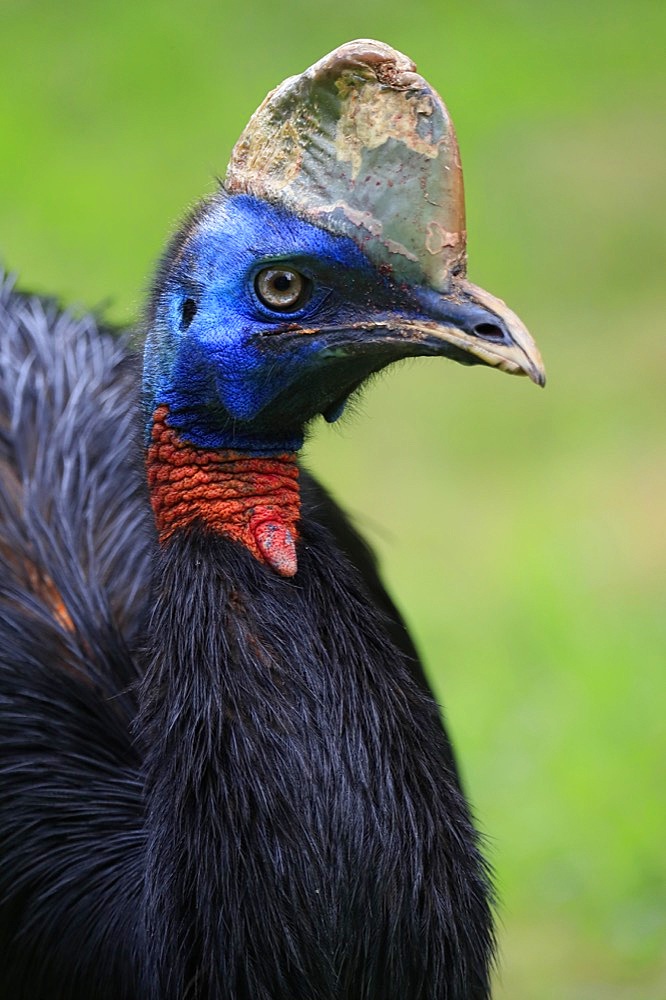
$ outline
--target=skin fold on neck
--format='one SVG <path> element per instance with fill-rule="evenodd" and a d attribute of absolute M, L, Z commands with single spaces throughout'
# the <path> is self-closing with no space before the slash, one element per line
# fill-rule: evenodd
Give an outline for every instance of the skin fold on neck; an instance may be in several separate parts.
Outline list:
<path fill-rule="evenodd" d="M 199 523 L 212 532 L 243 544 L 257 560 L 269 566 L 281 576 L 290 577 L 297 572 L 296 545 L 300 512 L 299 475 L 295 452 L 286 452 L 267 456 L 225 449 L 204 449 L 187 442 L 168 423 L 168 406 L 160 405 L 155 409 L 146 461 L 149 488 L 160 541 L 163 545 L 175 532 Z"/>

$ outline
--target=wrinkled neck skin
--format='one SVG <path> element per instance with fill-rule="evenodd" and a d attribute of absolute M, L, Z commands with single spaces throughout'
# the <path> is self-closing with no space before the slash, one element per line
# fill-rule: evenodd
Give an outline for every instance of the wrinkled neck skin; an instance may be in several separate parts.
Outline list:
<path fill-rule="evenodd" d="M 146 462 L 149 489 L 160 542 L 164 546 L 175 533 L 199 524 L 211 533 L 243 545 L 254 558 L 281 576 L 290 577 L 297 572 L 297 545 L 300 498 L 296 453 L 286 445 L 269 450 L 259 445 L 244 448 L 218 446 L 207 447 L 193 442 L 171 424 L 169 406 L 161 403 L 153 413 Z"/>
<path fill-rule="evenodd" d="M 488 998 L 488 968 L 492 949 L 488 880 L 464 800 L 447 765 L 447 750 L 435 703 L 416 685 L 400 652 L 390 643 L 355 574 L 324 529 L 304 517 L 300 525 L 299 571 L 295 579 L 282 576 L 241 546 L 199 524 L 173 533 L 161 550 L 156 578 L 158 587 L 137 732 L 144 747 L 147 823 L 144 903 L 156 988 L 150 1000 L 182 1000 L 197 983 L 196 995 L 211 1000 L 481 1000 Z"/>

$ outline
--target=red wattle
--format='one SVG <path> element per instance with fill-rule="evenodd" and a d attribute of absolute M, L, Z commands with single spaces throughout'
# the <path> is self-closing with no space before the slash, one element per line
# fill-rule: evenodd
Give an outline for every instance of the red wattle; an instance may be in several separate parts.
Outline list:
<path fill-rule="evenodd" d="M 300 495 L 296 457 L 292 452 L 269 457 L 250 456 L 239 451 L 202 449 L 182 440 L 176 431 L 167 425 L 168 407 L 161 404 L 154 412 L 151 439 L 147 454 L 147 476 L 160 542 L 164 543 L 175 531 L 185 529 L 196 523 L 244 545 L 259 561 L 271 566 L 279 575 L 291 577 L 297 572 L 296 542 L 298 537 L 297 526 L 300 514 Z"/>

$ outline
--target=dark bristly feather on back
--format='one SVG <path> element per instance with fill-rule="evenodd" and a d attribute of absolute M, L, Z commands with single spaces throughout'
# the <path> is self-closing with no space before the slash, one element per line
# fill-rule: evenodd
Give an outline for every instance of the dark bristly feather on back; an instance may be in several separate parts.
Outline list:
<path fill-rule="evenodd" d="M 37 600 L 58 619 L 61 604 L 93 648 L 101 626 L 113 622 L 122 633 L 130 635 L 138 628 L 137 601 L 145 599 L 154 529 L 146 504 L 145 476 L 141 467 L 136 408 L 138 397 L 138 366 L 123 342 L 98 326 L 90 314 L 79 318 L 59 310 L 55 302 L 14 292 L 11 279 L 5 277 L 0 288 L 0 459 L 4 489 L 0 497 L 0 548 L 12 564 L 20 587 L 16 599 L 23 595 L 25 581 L 32 585 Z M 12 600 L 3 590 L 3 600 Z"/>
<path fill-rule="evenodd" d="M 77 983 L 85 981 L 98 997 L 123 996 L 119 983 L 132 964 L 126 956 L 136 945 L 136 914 L 129 902 L 138 892 L 142 804 L 137 775 L 139 760 L 129 729 L 136 711 L 137 643 L 147 611 L 154 531 L 148 513 L 141 471 L 130 457 L 136 422 L 136 368 L 122 344 L 99 328 L 92 317 L 75 318 L 48 301 L 15 292 L 10 277 L 0 282 L 0 701 L 1 707 L 0 796 L 0 916 L 1 992 L 2 997 L 78 996 Z"/>

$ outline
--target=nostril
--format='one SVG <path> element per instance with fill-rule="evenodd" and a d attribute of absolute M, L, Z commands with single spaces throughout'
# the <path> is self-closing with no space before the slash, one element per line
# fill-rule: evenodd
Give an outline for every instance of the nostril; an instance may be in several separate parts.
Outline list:
<path fill-rule="evenodd" d="M 483 322 L 475 325 L 473 331 L 475 334 L 486 339 L 499 340 L 504 340 L 504 332 L 501 327 L 495 324 L 487 322 Z"/>

